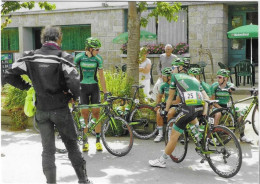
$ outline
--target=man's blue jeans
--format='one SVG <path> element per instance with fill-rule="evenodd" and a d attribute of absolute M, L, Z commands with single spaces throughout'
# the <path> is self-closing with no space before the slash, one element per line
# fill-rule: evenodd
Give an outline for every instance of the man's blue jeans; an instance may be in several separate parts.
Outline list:
<path fill-rule="evenodd" d="M 55 138 L 54 125 L 58 130 L 63 142 L 64 142 L 65 146 L 68 151 L 68 156 L 75 170 L 80 169 L 84 169 L 86 163 L 81 153 L 77 144 L 77 138 L 76 131 L 72 116 L 68 108 L 59 109 L 48 111 L 44 111 L 36 110 L 36 120 L 41 134 L 43 150 L 42 155 L 42 163 L 43 171 L 47 179 L 47 183 L 56 183 L 56 176 L 55 153 L 56 149 L 55 142 Z M 55 177 L 55 182 L 54 180 Z"/>

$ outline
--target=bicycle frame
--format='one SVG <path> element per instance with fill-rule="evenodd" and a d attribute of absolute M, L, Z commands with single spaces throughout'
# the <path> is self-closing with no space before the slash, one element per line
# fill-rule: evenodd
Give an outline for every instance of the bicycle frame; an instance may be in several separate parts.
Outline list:
<path fill-rule="evenodd" d="M 253 101 L 251 102 L 249 107 L 245 113 L 245 114 L 242 120 L 245 121 L 248 115 L 254 106 L 255 105 L 259 104 L 258 103 L 258 97 L 256 96 L 253 96 L 243 99 L 237 101 L 233 103 L 234 105 L 240 103 L 244 102 L 245 101 L 249 101 L 247 100 L 253 99 Z"/>
<path fill-rule="evenodd" d="M 107 117 L 110 117 L 112 121 L 112 125 L 116 128 L 117 128 L 115 121 L 112 114 L 109 111 L 109 105 L 111 105 L 107 102 L 102 103 L 104 104 L 98 104 L 84 105 L 80 105 L 80 109 L 89 109 L 103 107 L 105 108 L 105 113 L 102 113 L 101 117 L 99 117 L 99 118 L 94 124 L 93 123 L 89 129 L 88 127 L 88 132 L 83 136 L 89 136 L 91 133 L 100 122 L 101 124 L 101 121 Z"/>

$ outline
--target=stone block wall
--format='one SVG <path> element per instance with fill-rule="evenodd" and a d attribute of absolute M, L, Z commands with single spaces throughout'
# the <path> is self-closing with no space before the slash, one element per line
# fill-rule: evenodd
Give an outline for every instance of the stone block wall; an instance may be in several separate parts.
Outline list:
<path fill-rule="evenodd" d="M 20 55 L 24 50 L 25 41 L 29 40 L 23 37 L 25 31 L 24 28 L 43 27 L 47 25 L 70 25 L 91 24 L 91 36 L 96 37 L 100 39 L 102 43 L 102 47 L 100 53 L 104 60 L 104 64 L 105 68 L 108 68 L 115 64 L 119 64 L 121 60 L 120 56 L 121 52 L 120 50 L 121 44 L 113 44 L 112 40 L 121 33 L 124 32 L 124 9 L 104 9 L 100 10 L 73 11 L 68 11 L 60 12 L 62 11 L 44 12 L 44 11 L 26 14 L 27 13 L 15 13 L 12 17 L 12 23 L 8 27 L 19 27 L 19 34 L 20 54 L 16 54 L 16 58 L 20 57 Z M 82 38 L 82 41 L 85 41 L 85 38 Z"/>
<path fill-rule="evenodd" d="M 199 60 L 204 61 L 208 64 L 205 69 L 207 80 L 211 84 L 210 79 L 212 72 L 211 67 L 211 63 L 209 57 L 205 56 L 199 57 L 199 49 L 202 44 L 202 48 L 210 50 L 213 58 L 213 67 L 214 71 L 213 72 L 214 76 L 219 68 L 217 64 L 218 62 L 222 62 L 227 64 L 228 60 L 228 48 L 227 44 L 228 42 L 226 34 L 228 30 L 228 5 L 222 4 L 206 4 L 204 5 L 190 5 L 188 9 L 189 29 L 189 46 L 190 46 L 189 50 L 191 58 L 191 63 L 197 63 Z"/>

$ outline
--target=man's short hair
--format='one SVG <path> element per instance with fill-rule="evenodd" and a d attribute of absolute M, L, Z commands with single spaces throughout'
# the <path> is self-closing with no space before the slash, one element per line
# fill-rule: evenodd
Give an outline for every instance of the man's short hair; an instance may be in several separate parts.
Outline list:
<path fill-rule="evenodd" d="M 47 26 L 42 30 L 41 35 L 41 43 L 43 44 L 48 41 L 52 41 L 57 42 L 58 39 L 62 37 L 62 35 L 61 28 L 57 26 Z"/>
<path fill-rule="evenodd" d="M 167 47 L 170 47 L 172 49 L 173 48 L 171 44 L 166 44 L 165 47 L 165 51 Z"/>

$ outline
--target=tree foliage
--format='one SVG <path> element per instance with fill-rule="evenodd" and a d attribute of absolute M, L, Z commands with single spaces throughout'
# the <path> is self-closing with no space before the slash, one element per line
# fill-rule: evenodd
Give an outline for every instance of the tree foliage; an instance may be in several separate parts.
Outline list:
<path fill-rule="evenodd" d="M 2 22 L 1 25 L 1 30 L 7 26 L 7 25 L 11 23 L 11 19 L 12 15 L 10 13 L 14 12 L 21 9 L 22 8 L 28 9 L 30 10 L 34 8 L 35 7 L 35 3 L 34 1 L 26 2 L 11 1 L 7 1 L 2 3 L 1 16 L 6 16 L 4 20 L 3 24 Z M 55 4 L 51 4 L 47 2 L 38 2 L 38 4 L 41 9 L 46 9 L 44 10 L 48 11 L 56 9 L 56 5 Z M 9 15 L 7 16 L 5 15 Z"/>
<path fill-rule="evenodd" d="M 148 17 L 141 17 L 140 19 L 140 23 L 142 27 L 146 27 L 149 21 L 149 18 L 154 17 L 158 20 L 158 17 L 161 16 L 166 18 L 169 22 L 174 21 L 176 22 L 178 19 L 178 13 L 180 9 L 181 11 L 181 3 L 176 3 L 171 4 L 167 2 L 155 2 L 154 5 L 156 5 L 154 9 L 146 16 Z M 145 2 L 141 2 L 139 3 L 138 4 L 138 8 L 137 8 L 140 13 L 147 10 L 147 8 L 148 4 Z"/>
<path fill-rule="evenodd" d="M 129 77 L 133 78 L 135 83 L 138 83 L 138 56 L 140 45 L 140 27 L 146 27 L 149 21 L 149 18 L 154 17 L 155 17 L 156 21 L 158 21 L 158 17 L 161 16 L 166 18 L 169 22 L 178 20 L 178 13 L 181 8 L 181 3 L 175 3 L 171 4 L 166 2 L 154 2 L 154 7 L 151 11 L 147 16 L 148 17 L 141 17 L 142 12 L 148 10 L 148 3 L 143 1 L 136 4 L 136 2 L 130 1 L 132 2 L 128 2 L 128 34 L 129 32 L 128 39 L 128 50 L 127 57 L 128 67 L 127 71 Z M 133 9 L 135 10 L 137 11 L 133 11 Z"/>

